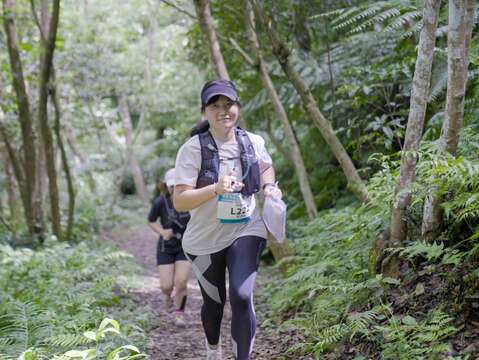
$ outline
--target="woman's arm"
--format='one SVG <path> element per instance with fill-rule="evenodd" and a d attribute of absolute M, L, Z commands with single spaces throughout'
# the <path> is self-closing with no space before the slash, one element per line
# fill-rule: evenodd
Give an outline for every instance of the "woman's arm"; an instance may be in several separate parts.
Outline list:
<path fill-rule="evenodd" d="M 273 167 L 271 166 L 265 170 L 261 175 L 261 185 L 263 186 L 266 184 L 274 184 L 275 182 L 275 172 Z"/>
<path fill-rule="evenodd" d="M 188 211 L 196 208 L 208 201 L 219 195 L 236 191 L 244 186 L 243 182 L 236 181 L 232 173 L 219 178 L 218 182 L 198 189 L 188 185 L 176 185 L 174 189 L 173 201 L 175 209 L 178 211 Z"/>
<path fill-rule="evenodd" d="M 176 185 L 174 189 L 173 200 L 174 207 L 178 211 L 187 211 L 191 210 L 216 197 L 218 193 L 216 191 L 217 183 L 198 189 L 188 185 Z"/>
<path fill-rule="evenodd" d="M 282 198 L 282 192 L 277 185 L 275 181 L 275 173 L 274 169 L 271 165 L 269 168 L 264 171 L 261 175 L 261 184 L 264 191 L 265 196 L 271 196 L 279 198 Z"/>
<path fill-rule="evenodd" d="M 159 235 L 163 237 L 165 241 L 166 240 L 172 239 L 171 238 L 173 234 L 173 230 L 171 229 L 164 229 L 160 223 L 153 222 L 149 222 L 148 224 L 151 229 Z"/>

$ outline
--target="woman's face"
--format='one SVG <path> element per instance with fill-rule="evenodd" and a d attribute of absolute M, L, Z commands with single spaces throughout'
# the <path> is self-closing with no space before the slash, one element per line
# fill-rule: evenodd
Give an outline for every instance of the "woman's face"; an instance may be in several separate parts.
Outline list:
<path fill-rule="evenodd" d="M 239 116 L 239 105 L 227 97 L 221 95 L 216 102 L 210 104 L 206 106 L 204 110 L 204 114 L 209 123 L 210 127 L 216 131 L 221 132 L 227 131 L 235 126 Z"/>

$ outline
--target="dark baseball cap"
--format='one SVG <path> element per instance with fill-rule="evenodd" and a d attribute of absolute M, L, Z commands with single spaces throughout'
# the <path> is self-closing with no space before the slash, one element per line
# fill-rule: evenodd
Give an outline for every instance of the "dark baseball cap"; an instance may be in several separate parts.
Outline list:
<path fill-rule="evenodd" d="M 234 83 L 228 80 L 220 79 L 216 79 L 218 80 L 213 80 L 206 83 L 203 87 L 201 94 L 201 101 L 204 106 L 209 102 L 211 98 L 218 95 L 222 95 L 227 97 L 233 101 L 239 101 L 239 97 L 238 97 Z"/>

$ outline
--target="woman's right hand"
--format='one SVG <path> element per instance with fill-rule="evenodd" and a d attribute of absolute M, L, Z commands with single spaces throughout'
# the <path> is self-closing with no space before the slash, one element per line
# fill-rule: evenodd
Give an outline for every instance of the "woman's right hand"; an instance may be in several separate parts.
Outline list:
<path fill-rule="evenodd" d="M 160 235 L 162 236 L 165 241 L 170 240 L 173 236 L 174 234 L 172 229 L 163 229 L 163 230 Z"/>
<path fill-rule="evenodd" d="M 219 194 L 220 195 L 227 193 L 231 193 L 239 191 L 244 187 L 244 183 L 236 180 L 236 176 L 232 175 L 235 173 L 231 172 L 230 174 L 222 176 L 218 179 L 218 181 L 215 185 L 215 193 Z"/>

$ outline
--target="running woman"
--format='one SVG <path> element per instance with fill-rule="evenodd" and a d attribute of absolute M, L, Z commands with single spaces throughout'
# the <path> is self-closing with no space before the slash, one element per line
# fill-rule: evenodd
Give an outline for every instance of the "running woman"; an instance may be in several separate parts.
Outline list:
<path fill-rule="evenodd" d="M 241 107 L 235 86 L 231 81 L 215 80 L 205 84 L 201 93 L 201 112 L 206 121 L 201 122 L 193 131 L 192 136 L 180 149 L 177 155 L 174 197 L 174 205 L 180 211 L 190 211 L 191 218 L 183 238 L 183 247 L 186 255 L 191 262 L 202 292 L 203 302 L 201 317 L 206 337 L 207 360 L 221 359 L 220 329 L 226 297 L 225 273 L 227 268 L 229 275 L 229 296 L 232 312 L 231 332 L 234 358 L 240 360 L 250 359 L 256 330 L 256 320 L 253 304 L 253 292 L 260 256 L 266 244 L 267 231 L 255 203 L 255 193 L 262 189 L 266 195 L 281 198 L 282 194 L 275 182 L 275 174 L 270 156 L 266 151 L 264 141 L 260 136 L 236 127 Z"/>
<path fill-rule="evenodd" d="M 187 284 L 191 266 L 183 251 L 181 241 L 190 217 L 188 212 L 177 212 L 173 206 L 171 196 L 173 194 L 175 173 L 174 169 L 170 169 L 165 173 L 164 181 L 158 180 L 156 187 L 156 196 L 152 203 L 152 206 L 148 218 L 150 228 L 160 236 L 158 241 L 157 250 L 157 261 L 161 290 L 165 296 L 165 300 L 166 308 L 169 309 L 174 303 L 175 309 L 174 313 L 175 319 L 175 324 L 179 326 L 185 325 L 184 318 L 184 312 L 187 296 Z M 171 296 L 174 289 L 175 291 L 174 301 Z"/>

